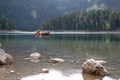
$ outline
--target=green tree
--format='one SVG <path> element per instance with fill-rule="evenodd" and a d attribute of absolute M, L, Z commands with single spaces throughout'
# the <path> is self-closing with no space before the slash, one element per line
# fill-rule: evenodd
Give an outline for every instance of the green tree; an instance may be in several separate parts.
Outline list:
<path fill-rule="evenodd" d="M 4 18 L 0 18 L 0 29 L 3 30 L 11 30 L 15 29 L 15 24 L 12 22 Z"/>
<path fill-rule="evenodd" d="M 110 30 L 111 28 L 110 22 L 109 24 L 107 21 L 105 28 L 106 26 L 106 30 Z"/>

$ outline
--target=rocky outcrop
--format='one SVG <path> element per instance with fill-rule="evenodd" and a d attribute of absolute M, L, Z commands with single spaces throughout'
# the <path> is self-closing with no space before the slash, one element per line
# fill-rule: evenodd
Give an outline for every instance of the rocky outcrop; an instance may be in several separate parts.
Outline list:
<path fill-rule="evenodd" d="M 83 73 L 94 74 L 94 75 L 105 76 L 107 73 L 108 75 L 108 72 L 103 65 L 103 64 L 107 62 L 104 62 L 106 61 L 100 60 L 89 59 L 87 60 L 83 63 L 82 68 Z"/>
<path fill-rule="evenodd" d="M 0 65 L 9 64 L 13 62 L 13 58 L 10 54 L 6 53 L 3 49 L 0 48 Z"/>

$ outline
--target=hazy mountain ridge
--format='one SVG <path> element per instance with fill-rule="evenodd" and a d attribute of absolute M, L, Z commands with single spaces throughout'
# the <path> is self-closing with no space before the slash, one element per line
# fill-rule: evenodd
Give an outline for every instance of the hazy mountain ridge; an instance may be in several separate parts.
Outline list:
<path fill-rule="evenodd" d="M 24 30 L 33 30 L 37 29 L 42 22 L 44 22 L 49 19 L 64 15 L 74 13 L 72 12 L 77 12 L 87 10 L 94 8 L 107 8 L 116 9 L 120 9 L 119 2 L 120 4 L 120 0 L 1 0 L 0 3 L 0 17 L 7 18 L 13 22 L 15 22 L 17 27 L 17 29 Z"/>
<path fill-rule="evenodd" d="M 45 0 L 28 0 L 30 1 L 24 0 L 5 0 L 0 2 L 3 2 L 1 3 L 0 3 L 2 7 L 0 7 L 0 17 L 7 18 L 8 18 L 14 22 L 16 23 L 18 29 L 26 30 L 30 30 L 37 29 L 34 27 L 36 27 L 43 21 L 47 19 L 49 19 L 53 17 L 58 15 L 59 13 L 60 12 L 56 10 L 53 4 L 52 6 L 51 4 L 49 6 L 48 2 L 47 4 Z M 52 7 L 52 10 L 51 8 Z"/>

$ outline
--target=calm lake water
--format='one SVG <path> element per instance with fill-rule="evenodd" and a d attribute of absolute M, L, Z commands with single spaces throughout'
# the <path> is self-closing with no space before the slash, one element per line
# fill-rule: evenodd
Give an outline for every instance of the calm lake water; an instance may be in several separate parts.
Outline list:
<path fill-rule="evenodd" d="M 14 58 L 14 62 L 12 65 L 0 66 L 0 80 L 120 80 L 120 35 L 90 35 L 86 34 L 86 35 L 69 34 L 65 35 L 65 34 L 60 35 L 60 34 L 53 35 L 46 37 L 36 37 L 33 35 L 2 35 L 1 33 L 0 38 L 1 48 L 3 48 L 7 53 L 11 54 Z M 107 63 L 105 66 L 109 72 L 110 74 L 104 77 L 93 76 L 91 75 L 86 74 L 82 74 L 81 66 L 84 61 L 89 58 L 100 59 L 107 61 Z M 37 52 L 41 53 L 44 57 L 44 59 L 39 63 L 33 63 L 28 60 L 24 59 L 30 56 L 28 55 L 33 52 Z M 51 57 L 55 57 L 64 59 L 65 61 L 64 63 L 54 64 L 49 63 L 50 56 Z M 40 71 L 42 68 L 46 68 L 50 69 L 50 72 L 47 74 L 40 73 Z"/>

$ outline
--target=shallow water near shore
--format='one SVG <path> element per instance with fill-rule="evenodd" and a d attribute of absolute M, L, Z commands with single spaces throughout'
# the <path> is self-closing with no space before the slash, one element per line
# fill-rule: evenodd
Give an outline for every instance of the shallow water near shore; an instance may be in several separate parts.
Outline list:
<path fill-rule="evenodd" d="M 61 34 L 53 34 L 49 36 L 40 37 L 36 37 L 32 34 L 28 35 L 6 35 L 2 34 L 0 37 L 1 48 L 3 48 L 7 53 L 11 54 L 14 58 L 14 63 L 10 65 L 0 66 L 0 80 L 120 80 L 120 36 L 119 34 L 113 35 L 109 34 L 103 35 L 105 34 L 97 34 L 99 35 L 93 34 Z M 82 63 L 87 59 L 90 59 L 88 58 L 101 59 L 107 61 L 107 63 L 105 66 L 109 72 L 110 74 L 104 77 L 100 77 L 86 74 L 83 74 L 81 68 Z M 44 57 L 45 58 L 39 62 L 41 63 L 34 63 L 27 60 L 24 58 L 28 58 L 30 53 L 32 53 L 33 52 L 37 52 L 41 53 Z M 50 57 L 55 57 L 64 59 L 65 61 L 64 63 L 54 64 L 49 63 L 49 61 Z M 43 68 L 47 68 L 51 71 L 48 73 L 40 73 L 40 70 Z"/>

